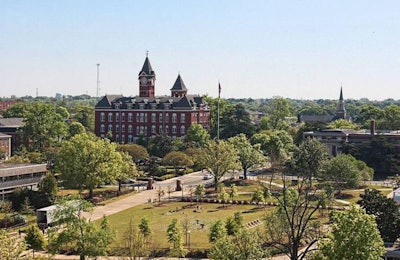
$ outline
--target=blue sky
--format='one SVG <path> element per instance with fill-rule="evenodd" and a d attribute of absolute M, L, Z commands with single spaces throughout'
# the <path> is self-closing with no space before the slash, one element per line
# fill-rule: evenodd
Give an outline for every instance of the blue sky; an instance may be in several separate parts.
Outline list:
<path fill-rule="evenodd" d="M 274 96 L 308 99 L 338 99 L 341 83 L 345 98 L 380 100 L 388 98 L 400 99 L 400 1 L 306 1 L 288 1 L 182 0 L 136 1 L 66 0 L 62 1 L 30 0 L 0 0 L 0 96 L 11 96 L 36 95 L 37 88 L 39 95 L 53 96 L 57 93 L 76 95 L 83 94 L 96 95 L 96 63 L 100 63 L 100 94 L 122 94 L 130 97 L 138 94 L 138 75 L 148 50 L 151 63 L 157 75 L 156 95 L 168 95 L 179 72 L 190 93 L 217 96 L 219 80 L 222 87 L 221 96 L 225 98 L 270 98 Z"/>

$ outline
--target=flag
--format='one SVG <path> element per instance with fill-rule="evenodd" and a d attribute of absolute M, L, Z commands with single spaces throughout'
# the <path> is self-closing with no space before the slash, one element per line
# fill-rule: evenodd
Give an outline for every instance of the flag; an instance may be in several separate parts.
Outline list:
<path fill-rule="evenodd" d="M 220 98 L 221 90 L 221 86 L 219 82 L 218 95 L 219 99 Z"/>

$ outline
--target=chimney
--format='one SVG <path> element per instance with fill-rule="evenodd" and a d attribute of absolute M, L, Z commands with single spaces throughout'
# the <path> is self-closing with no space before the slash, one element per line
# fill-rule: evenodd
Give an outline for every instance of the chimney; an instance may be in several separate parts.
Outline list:
<path fill-rule="evenodd" d="M 376 125 L 375 120 L 371 120 L 370 125 L 370 133 L 373 137 L 375 134 Z"/>

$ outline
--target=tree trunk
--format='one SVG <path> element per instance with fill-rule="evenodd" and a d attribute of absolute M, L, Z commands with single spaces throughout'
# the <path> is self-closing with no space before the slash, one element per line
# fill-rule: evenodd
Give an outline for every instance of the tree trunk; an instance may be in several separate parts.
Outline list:
<path fill-rule="evenodd" d="M 243 170 L 244 176 L 244 180 L 247 180 L 247 168 L 244 168 Z"/>

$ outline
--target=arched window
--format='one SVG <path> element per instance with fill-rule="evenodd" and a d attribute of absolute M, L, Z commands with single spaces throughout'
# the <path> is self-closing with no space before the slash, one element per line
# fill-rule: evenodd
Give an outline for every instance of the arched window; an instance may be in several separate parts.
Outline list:
<path fill-rule="evenodd" d="M 103 124 L 101 124 L 100 128 L 100 132 L 103 133 L 105 132 L 105 125 Z"/>
<path fill-rule="evenodd" d="M 181 134 L 185 134 L 185 127 L 183 124 L 180 128 L 180 132 Z"/>
<path fill-rule="evenodd" d="M 174 124 L 172 127 L 172 134 L 176 134 L 177 130 L 177 128 Z"/>

